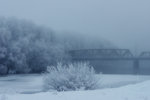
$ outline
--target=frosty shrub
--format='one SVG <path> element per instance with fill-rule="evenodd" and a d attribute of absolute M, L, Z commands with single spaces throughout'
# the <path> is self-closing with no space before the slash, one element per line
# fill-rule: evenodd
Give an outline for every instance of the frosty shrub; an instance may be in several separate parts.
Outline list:
<path fill-rule="evenodd" d="M 47 72 L 44 78 L 44 89 L 45 91 L 54 90 L 61 91 L 84 90 L 91 90 L 96 89 L 98 85 L 97 84 L 97 80 L 95 76 L 95 72 L 93 68 L 94 67 L 92 67 L 87 63 L 79 63 L 64 65 L 62 63 L 58 63 L 56 67 L 54 66 L 52 66 L 48 67 Z"/>

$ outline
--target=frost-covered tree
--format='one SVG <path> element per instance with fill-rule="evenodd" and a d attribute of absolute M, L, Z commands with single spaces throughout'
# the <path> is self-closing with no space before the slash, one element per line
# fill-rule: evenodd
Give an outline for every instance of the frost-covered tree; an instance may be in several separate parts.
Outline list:
<path fill-rule="evenodd" d="M 51 65 L 56 65 L 57 61 L 65 62 L 69 61 L 68 51 L 74 49 L 88 49 L 112 47 L 111 46 L 110 44 L 106 42 L 100 41 L 101 39 L 90 36 L 81 35 L 72 33 L 62 33 L 58 34 L 54 33 L 51 29 L 45 27 L 39 26 L 35 24 L 30 21 L 22 20 L 14 18 L 8 18 L 0 17 L 0 70 L 0 74 L 3 69 L 3 74 L 16 73 L 40 73 L 46 70 L 46 66 Z"/>
<path fill-rule="evenodd" d="M 2 18 L 1 16 L 0 21 L 0 64 L 3 66 L 0 66 L 1 69 L 4 69 L 4 65 L 6 67 L 5 70 L 7 69 L 6 74 L 11 73 L 21 73 L 36 72 L 40 72 L 45 71 L 47 65 L 52 65 L 56 63 L 58 61 L 62 59 L 63 59 L 64 54 L 64 50 L 63 46 L 58 44 L 55 40 L 55 38 L 52 30 L 51 30 L 47 28 L 35 25 L 34 23 L 23 20 L 21 20 L 13 18 Z"/>

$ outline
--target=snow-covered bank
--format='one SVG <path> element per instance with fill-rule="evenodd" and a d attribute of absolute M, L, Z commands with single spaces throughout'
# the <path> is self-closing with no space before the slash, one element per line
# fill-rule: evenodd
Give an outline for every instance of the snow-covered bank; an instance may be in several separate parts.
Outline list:
<path fill-rule="evenodd" d="M 13 75 L 2 77 L 0 77 L 0 94 L 3 93 L 10 94 L 15 93 L 30 92 L 30 93 L 35 92 L 41 91 L 42 85 L 42 75 L 38 74 L 23 74 L 21 75 Z"/>
<path fill-rule="evenodd" d="M 123 87 L 117 88 L 112 88 L 99 90 L 87 91 L 81 91 L 59 92 L 45 92 L 34 94 L 16 94 L 8 95 L 10 94 L 2 95 L 2 94 L 0 95 L 1 99 L 0 100 L 150 100 L 150 81 L 147 81 L 145 82 L 132 85 L 128 85 Z"/>
<path fill-rule="evenodd" d="M 15 75 L 4 77 L 0 77 L 0 94 L 6 93 L 4 94 L 21 93 L 27 94 L 41 92 L 42 90 L 43 83 L 42 80 L 42 75 L 38 74 L 28 74 L 30 75 L 26 74 L 28 75 Z M 150 76 L 142 75 L 115 75 L 104 74 L 100 75 L 97 75 L 97 78 L 101 79 L 100 80 L 99 82 L 100 88 L 114 88 L 130 84 L 133 84 L 141 82 L 148 80 L 150 80 Z"/>

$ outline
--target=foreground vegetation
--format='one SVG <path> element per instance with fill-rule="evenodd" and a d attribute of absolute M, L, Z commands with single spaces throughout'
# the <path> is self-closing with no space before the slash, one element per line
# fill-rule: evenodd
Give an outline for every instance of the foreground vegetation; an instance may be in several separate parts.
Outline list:
<path fill-rule="evenodd" d="M 98 87 L 98 78 L 97 80 L 95 72 L 93 68 L 94 67 L 92 67 L 87 63 L 77 63 L 66 65 L 61 64 L 63 63 L 58 63 L 57 66 L 48 67 L 48 69 L 44 79 L 44 89 L 45 91 L 52 90 L 62 91 L 79 90 L 90 90 L 97 89 Z"/>

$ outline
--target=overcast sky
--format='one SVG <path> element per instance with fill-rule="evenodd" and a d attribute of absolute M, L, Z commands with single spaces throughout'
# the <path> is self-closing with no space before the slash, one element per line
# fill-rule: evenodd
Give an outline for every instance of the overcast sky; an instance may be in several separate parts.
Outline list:
<path fill-rule="evenodd" d="M 38 24 L 47 26 L 57 31 L 70 31 L 77 32 L 85 34 L 90 34 L 95 36 L 104 38 L 112 42 L 116 45 L 121 48 L 128 48 L 132 50 L 142 51 L 142 50 L 146 51 L 150 50 L 150 0 L 0 0 L 0 16 L 13 17 L 11 16 L 23 19 L 28 19 L 33 21 Z"/>

